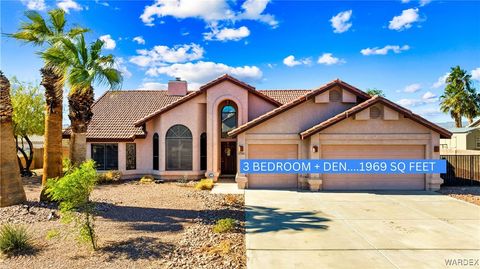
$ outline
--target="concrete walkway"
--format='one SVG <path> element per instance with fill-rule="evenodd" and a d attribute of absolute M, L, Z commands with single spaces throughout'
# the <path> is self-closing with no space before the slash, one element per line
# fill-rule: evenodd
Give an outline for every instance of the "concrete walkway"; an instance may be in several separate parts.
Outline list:
<path fill-rule="evenodd" d="M 215 183 L 213 188 L 211 191 L 211 193 L 216 194 L 244 194 L 244 190 L 242 189 L 238 189 L 237 184 L 238 183 L 222 182 L 218 182 L 216 183 Z"/>
<path fill-rule="evenodd" d="M 388 192 L 366 193 L 318 193 L 285 191 L 245 190 L 247 225 L 246 243 L 247 251 L 247 265 L 248 269 L 289 268 L 414 268 L 480 268 L 480 207 L 445 196 L 429 192 L 412 192 L 394 193 Z M 454 259 L 466 259 L 476 265 L 466 266 L 447 266 L 446 262 Z"/>

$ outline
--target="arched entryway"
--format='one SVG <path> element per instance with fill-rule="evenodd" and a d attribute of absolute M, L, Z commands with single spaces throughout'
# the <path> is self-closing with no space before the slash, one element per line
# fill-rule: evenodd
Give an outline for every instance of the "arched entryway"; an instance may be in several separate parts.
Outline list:
<path fill-rule="evenodd" d="M 236 149 L 237 141 L 236 137 L 230 137 L 228 134 L 229 131 L 236 128 L 238 125 L 238 107 L 232 100 L 226 100 L 219 104 L 220 140 L 220 172 L 222 176 L 236 175 L 237 169 L 237 158 Z"/>

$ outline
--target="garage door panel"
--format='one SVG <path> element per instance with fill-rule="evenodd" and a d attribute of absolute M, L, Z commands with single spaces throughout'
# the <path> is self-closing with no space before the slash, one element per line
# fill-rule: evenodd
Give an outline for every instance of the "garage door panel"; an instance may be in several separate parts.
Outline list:
<path fill-rule="evenodd" d="M 248 188 L 265 189 L 291 189 L 297 187 L 297 174 L 250 174 L 248 177 Z M 297 159 L 298 155 L 298 149 L 297 145 L 292 145 L 288 144 L 284 145 L 268 145 L 250 144 L 248 147 L 248 159 Z"/>
<path fill-rule="evenodd" d="M 410 174 L 406 175 L 396 174 L 323 174 L 323 189 L 326 190 L 421 190 L 425 189 L 425 174 Z M 322 159 L 425 159 L 425 149 L 423 145 L 330 145 L 322 147 Z"/>

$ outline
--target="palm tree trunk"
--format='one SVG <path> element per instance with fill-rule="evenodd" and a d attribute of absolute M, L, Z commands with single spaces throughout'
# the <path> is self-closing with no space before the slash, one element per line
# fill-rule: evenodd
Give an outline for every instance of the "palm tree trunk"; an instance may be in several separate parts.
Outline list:
<path fill-rule="evenodd" d="M 462 117 L 458 115 L 457 114 L 454 118 L 455 122 L 455 127 L 458 128 L 462 128 Z"/>
<path fill-rule="evenodd" d="M 86 157 L 86 150 L 87 144 L 86 139 L 88 126 L 93 116 L 91 108 L 94 102 L 94 92 L 92 86 L 82 89 L 72 89 L 69 98 L 69 117 L 71 121 L 71 130 L 72 130 L 70 138 L 70 159 L 74 165 L 78 165 L 85 161 Z"/>
<path fill-rule="evenodd" d="M 62 121 L 63 99 L 63 77 L 51 67 L 46 66 L 40 70 L 42 75 L 42 80 L 41 85 L 45 87 L 46 106 L 44 151 L 43 170 L 42 185 L 44 188 L 48 179 L 57 178 L 62 176 Z M 40 198 L 43 201 L 48 200 L 43 189 Z"/>
<path fill-rule="evenodd" d="M 17 152 L 13 134 L 12 117 L 13 109 L 10 97 L 10 83 L 0 70 L 0 150 L 1 148 L 0 157 L 0 207 L 8 206 L 21 203 L 25 201 L 26 197 L 21 178 L 19 172 L 19 168 L 17 160 Z"/>

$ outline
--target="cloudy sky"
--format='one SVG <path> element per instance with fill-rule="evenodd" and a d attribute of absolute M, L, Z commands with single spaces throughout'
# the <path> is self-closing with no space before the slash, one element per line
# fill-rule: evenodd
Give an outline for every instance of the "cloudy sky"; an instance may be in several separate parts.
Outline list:
<path fill-rule="evenodd" d="M 390 99 L 436 122 L 450 121 L 449 117 L 438 111 L 438 98 L 444 88 L 443 80 L 451 66 L 459 65 L 474 76 L 476 88 L 480 89 L 480 1 L 437 1 L 433 0 L 361 1 L 205 0 L 95 1 L 56 0 L 1 0 L 1 33 L 13 33 L 24 19 L 23 12 L 29 9 L 37 10 L 43 14 L 51 8 L 63 8 L 68 14 L 69 23 L 88 27 L 92 30 L 87 37 L 90 42 L 98 38 L 105 41 L 105 52 L 116 56 L 118 66 L 124 74 L 123 89 L 163 89 L 170 78 L 179 77 L 188 81 L 191 90 L 224 73 L 228 73 L 261 89 L 315 88 L 335 78 L 339 78 L 362 89 L 371 88 L 382 89 Z M 39 81 L 39 70 L 43 63 L 35 53 L 38 49 L 1 36 L 1 69 L 9 76 L 15 76 L 26 81 Z M 97 97 L 107 89 L 103 87 L 95 87 Z"/>

